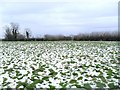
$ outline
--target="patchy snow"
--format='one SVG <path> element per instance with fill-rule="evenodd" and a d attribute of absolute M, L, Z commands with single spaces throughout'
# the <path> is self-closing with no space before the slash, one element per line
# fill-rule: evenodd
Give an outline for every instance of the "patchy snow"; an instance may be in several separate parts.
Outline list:
<path fill-rule="evenodd" d="M 118 60 L 119 56 L 119 47 L 117 42 L 84 42 L 66 41 L 56 42 L 48 41 L 50 42 L 45 41 L 47 42 L 3 42 L 0 46 L 0 50 L 2 49 L 2 53 L 0 52 L 0 88 L 7 88 L 9 87 L 14 88 L 18 87 L 19 88 L 25 88 L 23 84 L 20 83 L 25 83 L 26 87 L 30 86 L 28 85 L 35 86 L 32 88 L 49 88 L 51 87 L 60 88 L 64 87 L 69 88 L 77 88 L 81 87 L 84 88 L 88 87 L 88 83 L 91 88 L 95 88 L 100 86 L 103 85 L 102 88 L 111 88 L 112 85 L 116 87 L 119 87 L 118 83 L 120 78 L 118 65 L 120 64 Z"/>

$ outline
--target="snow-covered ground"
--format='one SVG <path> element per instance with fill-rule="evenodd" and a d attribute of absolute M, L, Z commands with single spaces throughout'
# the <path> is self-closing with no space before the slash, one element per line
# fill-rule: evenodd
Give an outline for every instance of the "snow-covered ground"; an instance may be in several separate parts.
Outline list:
<path fill-rule="evenodd" d="M 118 83 L 120 78 L 119 73 L 120 73 L 119 66 L 120 62 L 119 49 L 118 42 L 104 42 L 100 41 L 96 42 L 84 41 L 79 42 L 77 41 L 46 41 L 43 42 L 41 41 L 37 42 L 2 42 L 0 45 L 0 88 L 87 88 L 85 89 L 92 88 L 120 88 Z"/>

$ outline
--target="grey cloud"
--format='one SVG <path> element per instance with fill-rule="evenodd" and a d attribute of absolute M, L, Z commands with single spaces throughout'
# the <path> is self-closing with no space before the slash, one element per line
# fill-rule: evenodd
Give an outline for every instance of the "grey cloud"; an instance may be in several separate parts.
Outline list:
<path fill-rule="evenodd" d="M 75 34 L 81 32 L 89 32 L 107 30 L 107 31 L 116 29 L 117 27 L 117 18 L 116 18 L 118 13 L 117 8 L 118 8 L 117 5 L 116 1 L 109 0 L 103 1 L 105 0 L 92 0 L 96 2 L 91 2 L 87 0 L 85 0 L 89 2 L 87 2 L 80 0 L 79 1 L 81 2 L 75 2 L 79 0 L 74 0 L 76 1 L 68 2 L 70 1 L 64 2 L 65 1 L 57 2 L 18 2 L 9 2 L 3 3 L 2 8 L 2 23 L 18 22 L 20 24 L 21 28 L 27 27 L 31 28 L 32 31 L 34 35 L 38 33 L 43 34 L 48 33 L 53 34 L 51 33 L 62 34 Z"/>

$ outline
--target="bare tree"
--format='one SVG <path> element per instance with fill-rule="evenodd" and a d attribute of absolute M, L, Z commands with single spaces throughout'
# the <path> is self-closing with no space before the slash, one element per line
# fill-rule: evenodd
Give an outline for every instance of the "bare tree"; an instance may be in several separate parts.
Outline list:
<path fill-rule="evenodd" d="M 18 32 L 19 26 L 17 23 L 10 23 L 13 36 L 14 39 L 17 39 Z"/>
<path fill-rule="evenodd" d="M 5 26 L 5 39 L 9 40 L 7 39 L 13 39 L 13 36 L 11 31 L 9 27 L 7 26 Z"/>
<path fill-rule="evenodd" d="M 5 26 L 5 39 L 10 40 L 15 40 L 19 39 L 23 38 L 21 39 L 25 38 L 23 34 L 22 36 L 21 32 L 20 34 L 18 30 L 19 30 L 19 24 L 15 23 L 10 23 L 10 26 Z"/>
<path fill-rule="evenodd" d="M 25 28 L 26 36 L 27 39 L 29 39 L 31 35 L 30 30 L 29 28 Z"/>

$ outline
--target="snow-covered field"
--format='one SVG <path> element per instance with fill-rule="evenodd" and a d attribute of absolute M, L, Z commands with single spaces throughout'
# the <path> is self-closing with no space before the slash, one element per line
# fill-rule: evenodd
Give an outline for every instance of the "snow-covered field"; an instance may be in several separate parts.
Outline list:
<path fill-rule="evenodd" d="M 86 88 L 84 89 L 93 88 L 120 88 L 118 83 L 120 78 L 119 73 L 120 72 L 119 68 L 120 62 L 119 49 L 118 42 L 104 42 L 100 41 L 96 42 L 84 41 L 79 42 L 77 41 L 43 41 L 45 42 L 39 41 L 40 42 L 35 41 L 37 42 L 1 42 L 0 45 L 0 88 Z"/>

